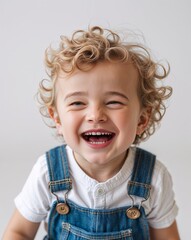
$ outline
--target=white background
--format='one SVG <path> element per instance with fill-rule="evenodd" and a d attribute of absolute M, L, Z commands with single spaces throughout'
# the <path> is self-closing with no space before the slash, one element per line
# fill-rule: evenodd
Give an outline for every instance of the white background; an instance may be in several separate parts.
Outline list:
<path fill-rule="evenodd" d="M 179 207 L 179 214 L 177 220 L 182 239 L 189 240 L 191 235 L 191 189 L 190 185 L 191 181 L 191 140 L 191 130 L 190 126 L 191 118 L 190 108 L 191 84 L 190 72 L 191 68 L 191 4 L 189 0 L 116 0 L 78 0 L 74 1 L 56 0 L 0 0 L 0 85 L 1 89 L 0 96 L 0 194 L 0 237 L 14 209 L 13 199 L 21 189 L 30 171 L 38 156 L 57 144 L 52 132 L 43 122 L 37 108 L 34 98 L 40 80 L 46 77 L 43 64 L 44 50 L 51 43 L 57 43 L 60 35 L 67 35 L 80 28 L 85 28 L 89 25 L 99 25 L 116 29 L 127 29 L 141 31 L 144 35 L 147 43 L 158 59 L 167 59 L 171 66 L 171 73 L 167 81 L 174 89 L 173 96 L 169 104 L 169 108 L 160 128 L 154 136 L 142 146 L 157 154 L 159 159 L 167 166 L 173 177 L 177 203 Z M 44 231 L 41 229 L 36 239 L 41 239 Z"/>

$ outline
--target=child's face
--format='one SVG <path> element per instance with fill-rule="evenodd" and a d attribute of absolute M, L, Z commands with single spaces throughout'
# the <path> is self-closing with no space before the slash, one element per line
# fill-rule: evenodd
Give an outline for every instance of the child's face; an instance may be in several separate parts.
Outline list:
<path fill-rule="evenodd" d="M 146 127 L 149 117 L 146 111 L 141 108 L 137 92 L 138 84 L 138 75 L 137 71 L 131 63 L 119 63 L 117 64 L 104 62 L 96 65 L 94 68 L 87 72 L 77 70 L 69 77 L 63 73 L 58 79 L 56 85 L 56 103 L 57 115 L 50 112 L 56 123 L 59 134 L 62 134 L 66 142 L 73 150 L 77 161 L 86 161 L 92 164 L 109 164 L 121 157 L 134 141 L 136 134 L 141 134 Z"/>

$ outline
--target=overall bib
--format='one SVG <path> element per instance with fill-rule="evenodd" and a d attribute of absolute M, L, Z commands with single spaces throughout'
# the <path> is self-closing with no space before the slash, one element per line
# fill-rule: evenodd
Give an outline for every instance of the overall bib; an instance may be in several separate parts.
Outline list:
<path fill-rule="evenodd" d="M 111 209 L 92 209 L 79 206 L 75 203 L 67 199 L 67 194 L 72 188 L 72 182 L 70 178 L 67 155 L 64 144 L 53 149 L 46 153 L 50 181 L 49 185 L 51 193 L 55 195 L 57 199 L 53 204 L 51 208 L 48 224 L 48 235 L 43 239 L 56 240 L 60 239 L 65 240 L 113 240 L 117 239 L 128 240 L 149 240 L 149 228 L 144 209 L 142 206 L 142 202 L 147 200 L 150 194 L 152 174 L 155 163 L 155 155 L 136 147 L 136 151 L 133 170 L 131 180 L 127 184 L 127 199 L 129 196 L 132 200 L 132 205 Z M 134 206 L 133 196 L 137 196 L 141 198 L 139 206 Z M 63 193 L 63 199 L 59 199 L 55 192 L 65 191 L 65 196 Z"/>

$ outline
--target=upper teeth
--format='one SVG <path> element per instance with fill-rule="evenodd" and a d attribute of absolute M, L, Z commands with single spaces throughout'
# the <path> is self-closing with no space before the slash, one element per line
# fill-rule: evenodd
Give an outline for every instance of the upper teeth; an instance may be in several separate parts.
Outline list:
<path fill-rule="evenodd" d="M 111 135 L 111 133 L 107 132 L 89 132 L 85 133 L 85 135 Z"/>

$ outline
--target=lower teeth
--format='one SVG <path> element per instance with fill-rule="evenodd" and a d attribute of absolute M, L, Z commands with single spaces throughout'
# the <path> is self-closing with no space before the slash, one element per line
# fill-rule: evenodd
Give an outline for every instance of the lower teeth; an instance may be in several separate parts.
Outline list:
<path fill-rule="evenodd" d="M 107 142 L 105 142 L 89 142 L 92 144 L 103 144 Z"/>

